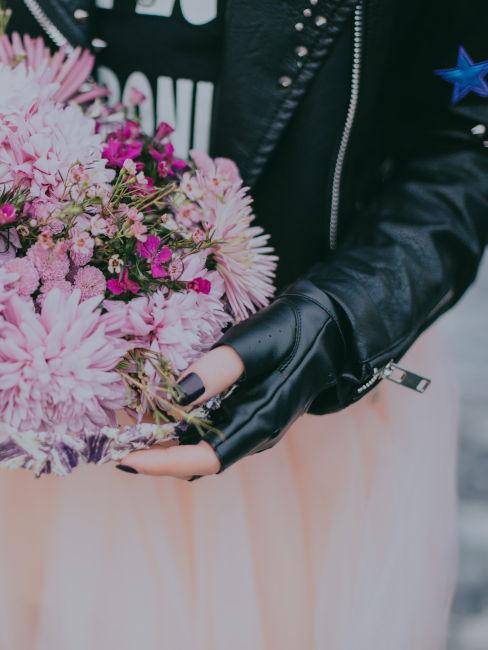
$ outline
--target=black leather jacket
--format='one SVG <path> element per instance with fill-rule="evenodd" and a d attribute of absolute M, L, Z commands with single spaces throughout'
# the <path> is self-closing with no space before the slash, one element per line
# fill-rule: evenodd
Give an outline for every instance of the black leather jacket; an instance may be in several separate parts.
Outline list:
<path fill-rule="evenodd" d="M 459 46 L 464 46 L 475 62 L 488 59 L 488 7 L 485 0 L 278 0 L 227 0 L 225 49 L 213 140 L 214 152 L 234 158 L 254 192 L 258 217 L 271 232 L 281 258 L 280 286 L 301 279 L 282 294 L 271 311 L 231 330 L 224 340 L 238 350 L 246 364 L 248 388 L 228 406 L 245 414 L 228 436 L 212 440 L 224 467 L 243 455 L 272 445 L 291 421 L 306 410 L 321 414 L 342 408 L 364 395 L 390 360 L 398 360 L 428 325 L 457 301 L 474 278 L 485 244 L 488 228 L 488 149 L 483 137 L 488 117 L 488 98 L 472 92 L 457 104 L 450 103 L 453 87 L 433 71 L 455 67 Z M 88 25 L 74 19 L 75 8 L 91 9 L 88 0 L 36 0 L 44 12 L 70 43 L 89 43 Z M 266 371 L 280 376 L 280 381 L 264 385 L 258 378 Z M 272 334 L 272 344 L 256 345 L 259 330 Z"/>

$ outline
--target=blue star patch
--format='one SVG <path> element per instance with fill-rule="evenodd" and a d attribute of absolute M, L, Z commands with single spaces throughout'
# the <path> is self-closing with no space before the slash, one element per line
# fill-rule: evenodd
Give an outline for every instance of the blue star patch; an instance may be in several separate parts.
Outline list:
<path fill-rule="evenodd" d="M 472 91 L 482 97 L 488 97 L 488 85 L 485 80 L 485 77 L 488 73 L 488 60 L 477 63 L 474 63 L 464 48 L 460 46 L 458 52 L 457 67 L 446 69 L 435 70 L 434 73 L 454 85 L 452 100 L 453 105 L 459 102 Z"/>

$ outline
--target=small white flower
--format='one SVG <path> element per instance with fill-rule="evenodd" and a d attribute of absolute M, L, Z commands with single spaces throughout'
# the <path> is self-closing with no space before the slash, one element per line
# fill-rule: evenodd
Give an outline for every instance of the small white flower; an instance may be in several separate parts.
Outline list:
<path fill-rule="evenodd" d="M 199 200 L 203 194 L 200 184 L 196 177 L 187 172 L 183 175 L 181 183 L 181 189 L 186 195 L 190 200 L 195 201 Z"/>
<path fill-rule="evenodd" d="M 123 261 L 118 254 L 113 254 L 110 258 L 108 262 L 108 269 L 110 273 L 117 274 L 121 272 L 123 264 Z"/>
<path fill-rule="evenodd" d="M 123 168 L 124 170 L 128 172 L 131 176 L 133 176 L 137 174 L 137 170 L 135 162 L 132 159 L 128 158 L 124 161 Z"/>
<path fill-rule="evenodd" d="M 139 185 L 147 185 L 148 182 L 143 172 L 142 171 L 137 174 L 136 179 Z"/>

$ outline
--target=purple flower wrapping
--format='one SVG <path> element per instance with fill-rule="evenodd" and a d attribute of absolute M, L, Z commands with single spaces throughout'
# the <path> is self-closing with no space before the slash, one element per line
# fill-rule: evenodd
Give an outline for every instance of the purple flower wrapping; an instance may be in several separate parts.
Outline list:
<path fill-rule="evenodd" d="M 104 427 L 97 433 L 88 433 L 75 436 L 67 434 L 57 434 L 50 432 L 35 432 L 31 431 L 17 432 L 10 427 L 3 425 L 0 437 L 0 469 L 27 469 L 33 471 L 37 477 L 46 474 L 65 476 L 71 473 L 78 465 L 90 463 L 101 464 L 120 460 L 130 452 L 146 448 L 164 441 L 177 439 L 175 424 L 158 425 L 147 423 L 142 423 L 132 426 L 120 427 Z"/>

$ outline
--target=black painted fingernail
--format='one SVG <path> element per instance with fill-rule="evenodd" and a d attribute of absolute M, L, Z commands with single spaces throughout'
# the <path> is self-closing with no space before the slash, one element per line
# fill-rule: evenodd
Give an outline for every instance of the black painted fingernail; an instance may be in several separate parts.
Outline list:
<path fill-rule="evenodd" d="M 119 465 L 116 465 L 116 468 L 124 472 L 130 473 L 133 474 L 138 474 L 139 472 L 134 468 L 133 467 L 121 464 L 117 464 Z"/>
<path fill-rule="evenodd" d="M 183 394 L 179 400 L 179 405 L 186 406 L 194 401 L 205 392 L 205 388 L 199 376 L 195 373 L 191 373 L 177 383 Z"/>

